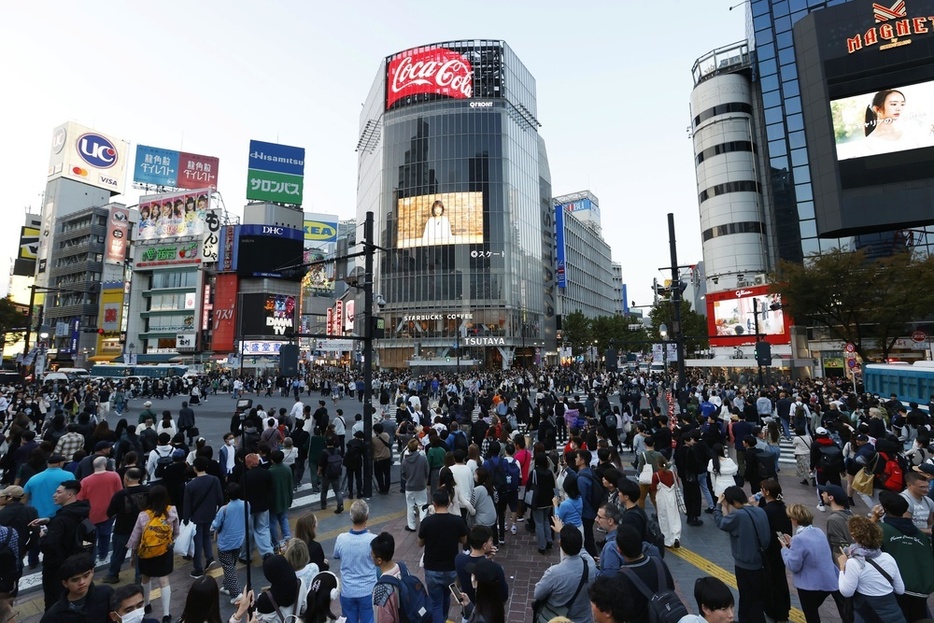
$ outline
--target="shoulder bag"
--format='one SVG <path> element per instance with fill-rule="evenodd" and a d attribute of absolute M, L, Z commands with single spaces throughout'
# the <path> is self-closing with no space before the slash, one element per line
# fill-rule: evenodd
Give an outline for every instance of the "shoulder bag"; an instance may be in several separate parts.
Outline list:
<path fill-rule="evenodd" d="M 572 597 L 564 605 L 558 606 L 552 606 L 547 603 L 547 598 L 542 600 L 537 600 L 532 603 L 533 619 L 533 623 L 547 623 L 557 617 L 562 617 L 567 618 L 569 610 L 578 597 L 588 580 L 589 574 L 589 567 L 585 558 L 581 557 L 583 565 L 583 570 L 581 578 L 577 588 Z"/>
<path fill-rule="evenodd" d="M 644 451 L 642 455 L 644 463 L 639 475 L 638 481 L 640 485 L 651 485 L 654 472 L 653 466 L 648 463 L 646 454 Z"/>

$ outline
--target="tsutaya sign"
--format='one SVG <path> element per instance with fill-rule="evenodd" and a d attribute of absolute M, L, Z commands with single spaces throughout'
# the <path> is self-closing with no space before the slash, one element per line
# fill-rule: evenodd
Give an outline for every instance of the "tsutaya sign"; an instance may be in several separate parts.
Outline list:
<path fill-rule="evenodd" d="M 868 29 L 864 32 L 847 39 L 847 51 L 851 54 L 859 50 L 880 44 L 878 50 L 884 50 L 911 44 L 913 39 L 903 37 L 927 34 L 934 32 L 934 16 L 925 16 L 909 17 L 905 0 L 895 0 L 893 5 L 872 3 L 873 17 L 877 25 Z"/>
<path fill-rule="evenodd" d="M 505 346 L 506 342 L 504 337 L 468 337 L 463 340 L 465 346 Z"/>

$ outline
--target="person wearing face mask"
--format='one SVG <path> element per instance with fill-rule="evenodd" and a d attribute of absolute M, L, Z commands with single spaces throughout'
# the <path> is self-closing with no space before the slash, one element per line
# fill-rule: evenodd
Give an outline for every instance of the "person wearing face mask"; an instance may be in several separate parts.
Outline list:
<path fill-rule="evenodd" d="M 154 618 L 145 618 L 144 601 L 142 587 L 138 584 L 128 584 L 115 589 L 110 600 L 110 606 L 109 621 L 116 623 L 158 623 Z"/>
<path fill-rule="evenodd" d="M 224 435 L 224 445 L 220 449 L 218 455 L 219 463 L 224 482 L 226 483 L 238 462 L 235 436 L 231 432 Z"/>
<path fill-rule="evenodd" d="M 53 604 L 44 614 L 40 623 L 103 623 L 107 621 L 113 589 L 109 586 L 98 586 L 93 583 L 94 571 L 94 559 L 89 555 L 81 553 L 69 557 L 57 568 L 64 591 L 60 599 Z"/>

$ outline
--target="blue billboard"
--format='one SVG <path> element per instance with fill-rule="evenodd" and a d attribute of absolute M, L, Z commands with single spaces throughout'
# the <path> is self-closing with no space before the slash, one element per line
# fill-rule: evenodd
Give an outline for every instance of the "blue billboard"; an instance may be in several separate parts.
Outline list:
<path fill-rule="evenodd" d="M 239 225 L 239 237 L 260 236 L 268 236 L 282 238 L 292 240 L 304 240 L 304 231 L 300 229 L 295 229 L 281 226 L 269 225 Z"/>
<path fill-rule="evenodd" d="M 133 180 L 138 183 L 172 187 L 176 186 L 179 157 L 178 151 L 138 145 L 136 151 L 136 156 L 133 174 Z"/>
<path fill-rule="evenodd" d="M 250 140 L 248 169 L 300 176 L 304 175 L 304 167 L 305 149 L 301 148 L 252 140 Z"/>
<path fill-rule="evenodd" d="M 555 234 L 557 262 L 556 271 L 556 285 L 560 288 L 566 288 L 567 282 L 566 275 L 564 215 L 565 205 L 557 205 L 555 208 L 555 226 L 556 230 Z"/>

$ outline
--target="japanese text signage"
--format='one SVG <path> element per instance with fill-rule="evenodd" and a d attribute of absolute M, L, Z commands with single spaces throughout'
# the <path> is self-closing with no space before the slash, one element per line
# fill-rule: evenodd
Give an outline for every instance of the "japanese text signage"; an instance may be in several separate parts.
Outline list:
<path fill-rule="evenodd" d="M 141 258 L 135 263 L 139 267 L 200 263 L 201 259 L 199 252 L 201 244 L 193 240 L 192 242 L 179 245 L 160 245 L 141 247 Z"/>
<path fill-rule="evenodd" d="M 217 186 L 217 178 L 219 166 L 219 158 L 147 146 L 138 144 L 136 154 L 133 180 L 138 183 L 183 189 L 196 189 Z"/>
<path fill-rule="evenodd" d="M 303 181 L 305 150 L 302 148 L 251 140 L 248 165 L 247 199 L 295 205 L 301 205 L 303 194 Z"/>
<path fill-rule="evenodd" d="M 391 108 L 396 101 L 408 96 L 423 94 L 434 94 L 457 99 L 473 97 L 472 85 L 473 70 L 470 61 L 462 55 L 452 50 L 444 48 L 416 48 L 399 53 L 389 60 L 386 92 L 387 96 L 386 109 Z"/>
<path fill-rule="evenodd" d="M 105 263 L 114 264 L 123 264 L 126 258 L 126 250 L 129 243 L 129 210 L 122 207 L 115 206 L 110 209 L 104 258 Z"/>

